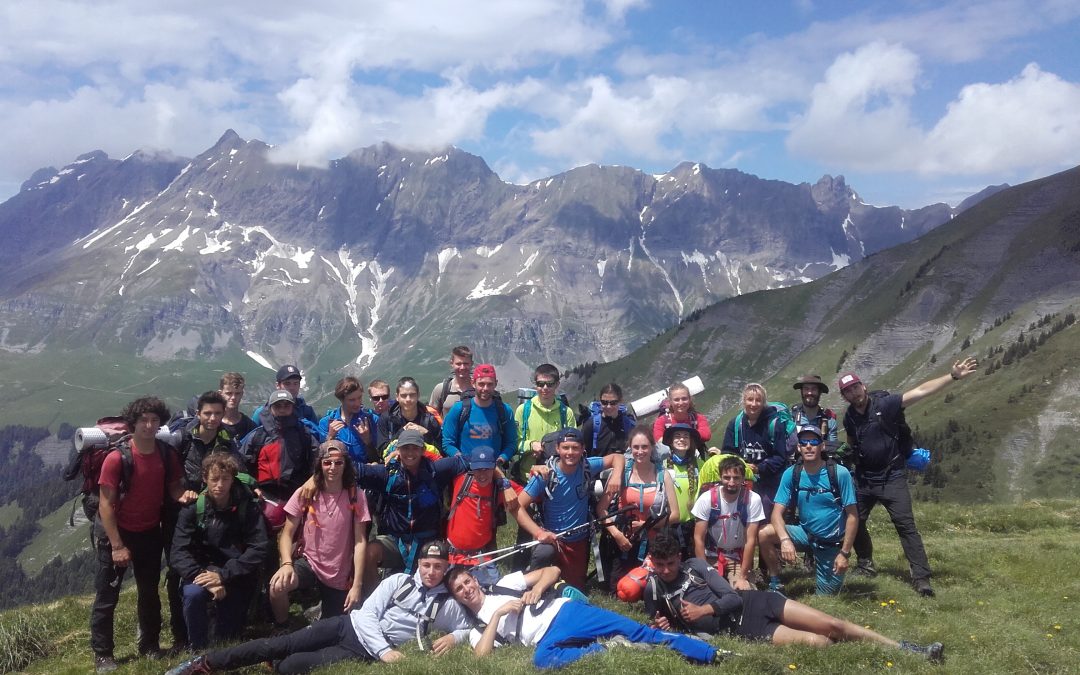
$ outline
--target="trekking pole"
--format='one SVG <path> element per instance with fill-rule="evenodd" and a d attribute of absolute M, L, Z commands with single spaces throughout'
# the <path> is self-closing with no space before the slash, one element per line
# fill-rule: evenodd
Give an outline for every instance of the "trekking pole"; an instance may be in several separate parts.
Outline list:
<path fill-rule="evenodd" d="M 465 558 L 466 561 L 475 560 L 498 554 L 495 558 L 485 560 L 483 564 L 490 564 L 511 556 L 519 552 L 533 547 L 539 544 L 538 540 L 522 543 L 492 551 L 479 553 Z M 555 534 L 556 539 L 561 538 L 585 528 L 600 524 L 607 520 L 614 518 L 629 510 L 634 510 L 634 506 L 627 506 L 601 518 L 593 519 Z"/>

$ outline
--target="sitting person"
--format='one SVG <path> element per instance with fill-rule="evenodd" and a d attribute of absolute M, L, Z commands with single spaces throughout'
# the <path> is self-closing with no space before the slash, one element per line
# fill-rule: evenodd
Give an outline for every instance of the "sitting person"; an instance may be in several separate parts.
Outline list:
<path fill-rule="evenodd" d="M 405 657 L 396 647 L 415 639 L 425 651 L 429 647 L 424 643 L 431 628 L 447 634 L 431 642 L 430 651 L 439 656 L 466 638 L 473 622 L 456 602 L 451 602 L 443 582 L 448 566 L 448 546 L 444 540 L 429 541 L 421 547 L 417 572 L 411 575 L 395 574 L 386 578 L 362 606 L 346 614 L 320 620 L 307 627 L 282 636 L 255 640 L 193 658 L 168 671 L 167 675 L 196 675 L 273 662 L 274 671 L 281 673 L 303 673 L 344 660 L 395 662 Z"/>
<path fill-rule="evenodd" d="M 280 567 L 269 581 L 269 597 L 275 623 L 280 628 L 287 622 L 290 592 L 300 589 L 317 588 L 321 601 L 321 618 L 330 618 L 349 611 L 360 602 L 367 540 L 366 533 L 370 519 L 364 494 L 356 487 L 356 473 L 345 444 L 338 440 L 329 440 L 320 445 L 314 470 L 315 494 L 310 500 L 302 500 L 298 490 L 285 505 L 286 521 L 278 540 Z"/>
<path fill-rule="evenodd" d="M 651 555 L 654 572 L 650 577 L 644 594 L 646 611 L 658 629 L 716 634 L 725 633 L 751 640 L 768 641 L 775 645 L 802 644 L 823 647 L 842 641 L 868 641 L 923 655 L 933 661 L 943 661 L 943 645 L 937 641 L 924 648 L 907 641 L 897 642 L 859 625 L 833 617 L 818 610 L 770 591 L 735 591 L 716 570 L 698 558 L 681 561 L 678 540 L 671 532 L 661 532 L 654 538 Z"/>
<path fill-rule="evenodd" d="M 715 565 L 737 590 L 751 590 L 752 586 L 746 576 L 747 568 L 754 565 L 759 529 L 766 520 L 760 496 L 745 486 L 746 465 L 740 458 L 728 455 L 719 463 L 720 483 L 709 486 L 697 499 L 693 508 L 693 514 L 696 519 L 694 534 L 694 553 L 696 557 Z"/>
<path fill-rule="evenodd" d="M 760 539 L 762 554 L 770 575 L 770 590 L 780 590 L 779 563 L 776 554 L 777 544 L 784 561 L 795 563 L 796 551 L 812 552 L 815 560 L 817 594 L 839 594 L 846 573 L 858 522 L 855 491 L 851 475 L 845 467 L 822 458 L 823 439 L 820 427 L 808 425 L 799 429 L 797 435 L 801 461 L 784 472 L 779 485 L 769 525 L 762 529 Z M 786 524 L 784 513 L 790 508 L 795 511 L 795 524 Z"/>
<path fill-rule="evenodd" d="M 547 567 L 527 573 L 516 572 L 501 578 L 491 593 L 486 593 L 466 568 L 454 568 L 447 576 L 447 585 L 454 598 L 481 623 L 468 634 L 476 656 L 486 656 L 496 647 L 508 644 L 519 644 L 535 647 L 533 662 L 537 668 L 556 668 L 568 665 L 588 654 L 606 650 L 605 639 L 620 636 L 606 644 L 633 642 L 667 646 L 695 663 L 711 663 L 724 654 L 708 643 L 676 633 L 664 632 L 638 623 L 617 613 L 566 597 L 546 597 L 559 578 L 558 567 Z"/>
<path fill-rule="evenodd" d="M 231 453 L 215 452 L 203 459 L 203 476 L 207 486 L 194 503 L 184 507 L 180 513 L 173 538 L 170 563 L 182 582 L 183 613 L 190 645 L 194 648 L 204 648 L 209 642 L 208 604 L 215 602 L 217 616 L 215 637 L 220 640 L 236 637 L 244 627 L 248 607 L 258 585 L 258 571 L 269 552 L 269 542 L 260 511 L 251 490 L 235 479 L 239 471 L 238 461 Z"/>

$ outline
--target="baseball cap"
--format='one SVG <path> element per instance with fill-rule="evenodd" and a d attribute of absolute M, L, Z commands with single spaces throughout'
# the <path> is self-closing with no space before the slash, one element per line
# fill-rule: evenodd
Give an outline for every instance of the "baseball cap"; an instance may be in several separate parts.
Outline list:
<path fill-rule="evenodd" d="M 276 381 L 281 382 L 293 378 L 301 378 L 302 375 L 299 369 L 294 365 L 285 365 L 278 369 L 276 376 Z"/>
<path fill-rule="evenodd" d="M 329 456 L 333 452 L 338 452 L 347 455 L 347 449 L 344 443 L 335 439 L 329 439 L 318 446 L 318 458 L 323 459 Z"/>
<path fill-rule="evenodd" d="M 482 377 L 488 377 L 497 379 L 496 371 L 493 365 L 489 364 L 481 364 L 474 367 L 472 378 L 474 379 L 478 379 Z"/>
<path fill-rule="evenodd" d="M 408 445 L 417 446 L 424 449 L 425 444 L 423 435 L 418 431 L 414 429 L 404 429 L 398 437 L 396 447 L 400 448 L 400 447 Z"/>
<path fill-rule="evenodd" d="M 268 399 L 267 405 L 271 407 L 274 403 L 284 401 L 295 404 L 295 400 L 291 393 L 283 389 L 276 390 L 271 393 Z"/>
<path fill-rule="evenodd" d="M 580 430 L 572 427 L 565 427 L 567 428 L 560 429 L 557 434 L 557 442 L 560 443 L 568 441 L 571 441 L 579 443 L 583 443 L 583 436 Z"/>
<path fill-rule="evenodd" d="M 822 438 L 822 434 L 821 429 L 814 425 L 805 425 L 798 428 L 797 432 L 798 434 L 807 433 L 811 433 L 818 437 L 818 438 Z"/>
<path fill-rule="evenodd" d="M 861 382 L 860 378 L 854 372 L 849 372 L 841 375 L 838 381 L 838 386 L 841 392 L 848 387 Z"/>
<path fill-rule="evenodd" d="M 495 454 L 493 449 L 487 446 L 473 447 L 469 461 L 469 466 L 471 470 L 482 469 L 494 469 L 496 465 Z"/>
<path fill-rule="evenodd" d="M 423 545 L 418 553 L 417 558 L 435 558 L 449 561 L 450 548 L 447 540 L 437 539 L 428 542 Z"/>

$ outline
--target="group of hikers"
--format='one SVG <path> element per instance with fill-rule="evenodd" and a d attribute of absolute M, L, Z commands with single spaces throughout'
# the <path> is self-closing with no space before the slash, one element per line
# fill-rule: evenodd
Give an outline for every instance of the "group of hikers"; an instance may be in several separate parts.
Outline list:
<path fill-rule="evenodd" d="M 230 372 L 176 416 L 155 396 L 131 401 L 97 464 L 77 455 L 74 465 L 93 472 L 83 501 L 91 520 L 98 563 L 90 638 L 98 673 L 114 670 L 113 623 L 122 579 L 130 566 L 137 584 L 138 653 L 161 657 L 162 606 L 157 592 L 163 553 L 173 653 L 198 653 L 169 673 L 206 673 L 270 661 L 278 672 L 301 672 L 346 659 L 393 662 L 404 657 L 398 647 L 412 641 L 438 655 L 467 640 L 479 657 L 506 643 L 534 647 L 536 667 L 560 667 L 592 652 L 630 643 L 665 645 L 695 663 L 708 663 L 728 654 L 700 639 L 705 634 L 725 634 L 780 644 L 826 645 L 851 639 L 877 642 L 941 661 L 943 646 L 898 642 L 785 597 L 784 579 L 811 567 L 819 595 L 840 593 L 847 573 L 876 574 L 866 519 L 880 501 L 899 534 L 916 593 L 933 596 L 926 554 L 913 517 L 905 470 L 914 450 L 903 409 L 976 371 L 975 359 L 958 360 L 947 373 L 901 394 L 869 390 L 855 373 L 841 374 L 837 384 L 848 407 L 842 417 L 818 404 L 829 388 L 817 374 L 793 382 L 801 400 L 791 407 L 769 401 L 763 385 L 747 384 L 742 393 L 742 409 L 727 426 L 720 447 L 710 446 L 711 430 L 684 383 L 672 384 L 652 426 L 637 423 L 617 383 L 603 386 L 596 401 L 575 411 L 560 390 L 560 371 L 549 363 L 537 367 L 515 410 L 500 398 L 495 367 L 476 363 L 468 346 L 451 352 L 452 374 L 434 388 L 425 404 L 418 383 L 408 376 L 391 385 L 344 376 L 333 390 L 340 404 L 320 418 L 301 396 L 302 372 L 291 364 L 278 369 L 274 391 L 250 418 L 240 410 L 246 379 Z M 643 601 L 650 626 L 589 604 L 585 590 L 609 590 L 626 602 Z M 259 615 L 273 619 L 269 637 L 207 652 L 210 643 L 235 639 Z M 318 599 L 315 622 L 300 629 L 290 606 L 302 598 Z M 517 523 L 517 543 L 499 549 L 496 536 L 510 518 Z M 598 583 L 588 584 L 591 557 Z"/>

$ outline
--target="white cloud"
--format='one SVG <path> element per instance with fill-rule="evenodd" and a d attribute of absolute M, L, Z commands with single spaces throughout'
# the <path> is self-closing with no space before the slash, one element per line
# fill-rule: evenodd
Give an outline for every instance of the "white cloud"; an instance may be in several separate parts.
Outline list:
<path fill-rule="evenodd" d="M 880 171 L 914 171 L 924 174 L 1009 174 L 1034 168 L 1054 170 L 1080 162 L 1080 84 L 1070 83 L 1030 63 L 1017 78 L 998 84 L 978 83 L 965 86 L 932 129 L 924 130 L 912 121 L 911 102 L 916 93 L 919 70 L 918 58 L 902 46 L 874 43 L 839 57 L 826 72 L 824 81 L 814 87 L 808 111 L 796 121 L 786 143 L 790 151 L 828 165 Z"/>

